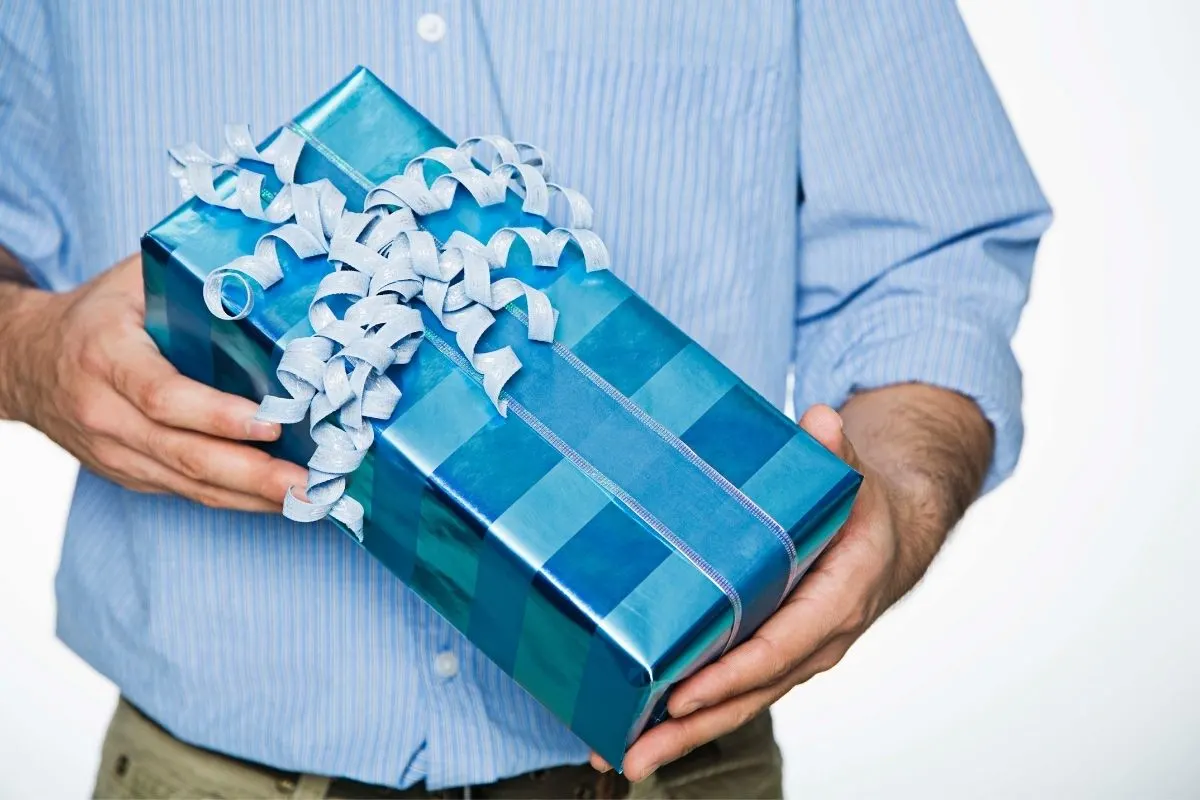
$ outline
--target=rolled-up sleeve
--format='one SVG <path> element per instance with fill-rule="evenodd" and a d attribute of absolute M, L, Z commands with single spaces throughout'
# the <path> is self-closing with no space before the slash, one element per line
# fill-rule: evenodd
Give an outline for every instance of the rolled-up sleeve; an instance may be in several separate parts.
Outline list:
<path fill-rule="evenodd" d="M 70 170 L 58 96 L 52 73 L 53 49 L 50 45 L 47 16 L 41 4 L 30 0 L 8 0 L 0 13 L 0 245 L 15 256 L 40 286 L 57 289 L 66 288 L 72 283 L 68 275 Z"/>
<path fill-rule="evenodd" d="M 796 373 L 796 408 L 819 402 L 840 405 L 855 391 L 917 381 L 954 390 L 973 399 L 994 427 L 996 447 L 984 491 L 996 486 L 1014 470 L 1023 438 L 1021 372 L 1009 344 L 1028 293 L 1036 245 L 1050 223 L 1051 213 L 956 9 L 952 2 L 893 3 L 828 1 L 800 5 L 800 182 Z"/>

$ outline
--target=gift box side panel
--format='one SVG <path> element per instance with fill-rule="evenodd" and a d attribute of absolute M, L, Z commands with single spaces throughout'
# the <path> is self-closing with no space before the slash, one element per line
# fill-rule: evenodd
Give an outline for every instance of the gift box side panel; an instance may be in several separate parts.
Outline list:
<path fill-rule="evenodd" d="M 274 384 L 271 363 L 272 343 L 253 329 L 246 331 L 236 324 L 215 319 L 208 311 L 201 296 L 203 281 L 171 253 L 167 251 L 163 241 L 153 231 L 143 239 L 143 277 L 147 308 L 146 329 L 161 351 L 184 375 L 213 386 L 222 391 L 257 400 Z"/>
<path fill-rule="evenodd" d="M 584 739 L 608 757 L 619 759 L 630 731 L 647 718 L 649 695 L 699 641 L 718 645 L 727 639 L 730 622 L 728 600 L 708 579 L 514 415 L 499 417 L 471 378 L 435 345 L 420 348 L 411 366 L 394 374 L 403 396 L 392 419 L 379 429 L 379 442 L 370 459 L 371 492 L 356 486 L 367 465 L 352 477 L 351 493 L 369 510 L 363 545 Z"/>
<path fill-rule="evenodd" d="M 718 587 L 677 551 L 660 564 L 609 613 L 601 623 L 611 638 L 627 651 L 635 654 L 639 662 L 650 665 L 651 687 L 641 713 L 627 734 L 628 745 L 648 727 L 665 718 L 665 702 L 671 687 L 717 657 L 729 642 L 733 623 L 733 612 L 728 599 Z"/>
<path fill-rule="evenodd" d="M 381 510 L 378 500 L 364 531 L 364 547 L 583 740 L 614 763 L 620 763 L 629 733 L 647 706 L 651 685 L 647 672 L 596 626 L 568 594 L 481 527 L 436 485 L 428 482 L 420 496 Z M 397 478 L 409 484 L 400 495 L 423 480 L 414 470 L 400 478 L 407 466 L 401 459 L 385 468 L 393 487 Z M 380 454 L 375 461 L 376 476 L 381 475 L 380 461 L 389 457 Z"/>
<path fill-rule="evenodd" d="M 215 319 L 204 304 L 202 290 L 207 269 L 186 258 L 187 249 L 204 249 L 206 241 L 217 251 L 233 246 L 227 238 L 205 225 L 193 204 L 187 204 L 142 238 L 142 268 L 147 310 L 145 328 L 164 356 L 184 375 L 224 391 L 258 401 L 267 393 L 284 393 L 273 371 L 277 360 L 274 342 L 248 320 L 237 322 Z M 303 464 L 311 454 L 314 446 L 304 426 L 287 426 L 278 441 L 260 446 L 275 455 Z"/>
<path fill-rule="evenodd" d="M 598 627 L 592 613 L 556 575 L 529 564 L 529 550 L 538 544 L 530 535 L 517 544 L 498 536 L 465 507 L 462 488 L 436 473 L 430 478 L 394 448 L 376 448 L 369 473 L 374 484 L 371 511 L 364 528 L 363 545 L 367 550 L 592 747 L 620 763 L 628 732 L 646 706 L 651 683 L 648 671 Z M 490 422 L 481 435 L 502 437 L 520 423 Z M 509 454 L 514 462 L 522 459 L 521 451 Z"/>

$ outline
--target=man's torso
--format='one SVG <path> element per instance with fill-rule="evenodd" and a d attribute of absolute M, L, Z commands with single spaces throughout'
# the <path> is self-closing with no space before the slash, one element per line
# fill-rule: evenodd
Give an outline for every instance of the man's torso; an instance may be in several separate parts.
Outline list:
<path fill-rule="evenodd" d="M 367 65 L 454 139 L 494 131 L 537 143 L 555 157 L 555 174 L 590 197 L 618 275 L 771 400 L 782 403 L 794 325 L 797 96 L 795 11 L 791 3 L 690 5 L 627 3 L 531 6 L 523 3 L 327 4 L 158 3 L 130 1 L 106 3 L 50 2 L 45 35 L 63 115 L 64 164 L 76 173 L 71 206 L 60 211 L 69 235 L 61 271 L 78 283 L 137 249 L 139 235 L 179 202 L 167 172 L 166 146 L 194 139 L 213 149 L 225 121 L 246 121 L 263 137 L 359 64 Z M 584 760 L 588 751 L 576 738 L 393 577 L 331 526 L 298 526 L 280 518 L 210 511 L 178 499 L 134 494 L 85 472 L 80 475 L 57 582 L 60 636 L 150 714 L 186 741 L 282 768 L 339 775 L 385 785 L 482 783 L 544 766 Z M 437 13 L 447 23 L 440 39 L 416 24 L 423 13 Z"/>

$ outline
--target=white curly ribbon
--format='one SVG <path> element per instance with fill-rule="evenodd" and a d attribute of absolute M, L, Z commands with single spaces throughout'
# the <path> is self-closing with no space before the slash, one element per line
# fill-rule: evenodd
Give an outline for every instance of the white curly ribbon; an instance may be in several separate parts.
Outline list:
<path fill-rule="evenodd" d="M 514 242 L 523 241 L 537 267 L 554 268 L 571 241 L 581 249 L 587 271 L 609 268 L 608 249 L 592 230 L 592 207 L 580 193 L 549 181 L 549 159 L 538 147 L 497 136 L 473 137 L 454 148 L 434 147 L 368 193 L 361 213 L 346 210 L 345 196 L 328 181 L 294 184 L 295 167 L 305 141 L 285 128 L 267 148 L 256 149 L 247 125 L 226 125 L 226 147 L 215 158 L 192 144 L 169 150 L 184 196 L 280 225 L 260 238 L 253 252 L 211 272 L 204 283 L 204 300 L 211 313 L 224 320 L 243 319 L 253 308 L 255 283 L 265 291 L 284 277 L 276 248 L 282 243 L 302 259 L 323 255 L 334 269 L 321 280 L 307 315 L 314 334 L 287 343 L 276 373 L 288 397 L 266 396 L 256 418 L 283 424 L 299 423 L 307 414 L 316 449 L 308 464 L 307 500 L 289 490 L 282 513 L 296 521 L 338 520 L 362 540 L 364 508 L 345 493 L 348 475 L 358 468 L 374 440 L 370 419 L 390 419 L 402 393 L 385 371 L 412 359 L 425 333 L 420 312 L 409 304 L 420 299 L 455 338 L 458 349 L 483 377 L 484 390 L 501 415 L 507 414 L 502 389 L 522 365 L 511 346 L 484 352 L 476 348 L 498 311 L 523 295 L 527 302 L 529 339 L 552 343 L 558 314 L 544 293 L 511 276 L 492 280 L 492 272 L 505 269 Z M 550 214 L 551 197 L 562 196 L 567 208 L 566 224 L 547 233 L 532 227 L 503 228 L 484 243 L 458 231 L 442 243 L 418 226 L 416 217 L 448 209 L 460 185 L 483 207 L 503 203 L 510 188 L 523 198 L 523 212 L 545 218 Z M 264 207 L 261 174 L 236 168 L 240 158 L 272 165 L 283 187 Z M 245 299 L 235 311 L 228 310 L 222 296 L 229 280 L 241 285 Z M 222 196 L 214 181 L 224 171 L 236 172 L 234 192 Z M 424 173 L 428 162 L 448 169 L 428 184 Z M 479 169 L 472 157 L 491 150 L 488 171 Z M 335 297 L 348 306 L 340 318 L 330 305 Z"/>

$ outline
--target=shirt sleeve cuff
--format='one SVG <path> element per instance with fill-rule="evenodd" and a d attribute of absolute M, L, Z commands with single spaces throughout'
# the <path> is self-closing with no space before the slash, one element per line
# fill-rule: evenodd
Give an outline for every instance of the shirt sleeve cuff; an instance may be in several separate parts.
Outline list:
<path fill-rule="evenodd" d="M 982 489 L 985 494 L 1011 475 L 1016 465 L 1024 433 L 1021 411 L 1021 371 L 1012 352 L 1007 332 L 970 320 L 966 314 L 947 313 L 944 306 L 914 305 L 908 300 L 903 309 L 879 308 L 860 314 L 839 314 L 827 320 L 820 330 L 800 334 L 795 403 L 798 410 L 820 402 L 839 408 L 854 392 L 902 383 L 919 382 L 955 391 L 974 400 L 994 428 L 996 448 Z M 805 342 L 813 342 L 813 351 L 805 358 Z"/>

